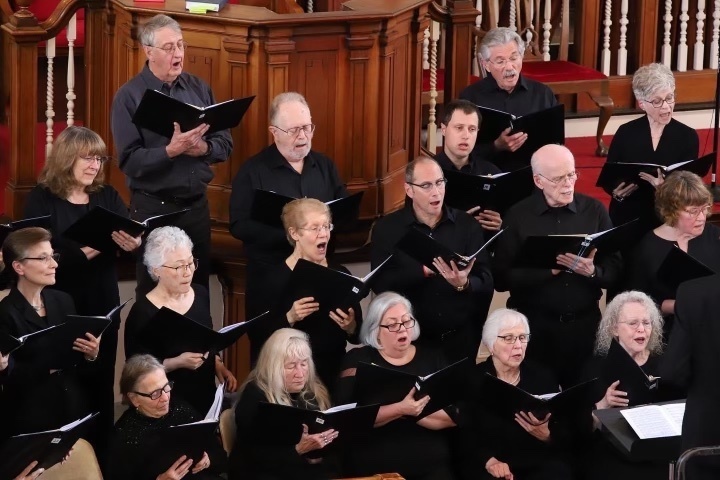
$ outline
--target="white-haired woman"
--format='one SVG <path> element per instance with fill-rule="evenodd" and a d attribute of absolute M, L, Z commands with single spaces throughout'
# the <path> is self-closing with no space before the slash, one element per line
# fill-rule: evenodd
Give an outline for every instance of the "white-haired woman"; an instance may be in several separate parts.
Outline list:
<path fill-rule="evenodd" d="M 571 469 L 567 461 L 569 432 L 566 419 L 556 419 L 550 414 L 543 418 L 537 418 L 530 412 L 517 412 L 514 419 L 502 417 L 495 412 L 478 404 L 468 409 L 467 441 L 463 442 L 462 469 L 466 478 L 494 478 L 522 480 L 557 480 L 573 478 Z M 558 392 L 559 384 L 550 371 L 541 366 L 524 361 L 526 348 L 530 339 L 530 329 L 526 316 L 512 309 L 497 309 L 489 315 L 483 328 L 482 341 L 492 354 L 486 361 L 478 365 L 475 373 L 480 381 L 487 374 L 494 376 L 529 393 L 537 395 Z"/>
<path fill-rule="evenodd" d="M 198 412 L 206 412 L 213 401 L 215 389 L 215 377 L 226 384 L 228 391 L 236 390 L 236 379 L 224 365 L 216 352 L 185 352 L 173 358 L 162 358 L 160 349 L 143 336 L 145 328 L 163 306 L 210 328 L 212 324 L 208 290 L 201 285 L 191 283 L 199 261 L 193 257 L 193 243 L 184 231 L 176 227 L 169 226 L 154 229 L 147 238 L 144 256 L 144 262 L 151 277 L 158 284 L 147 295 L 138 298 L 128 314 L 125 330 L 125 347 L 126 359 L 136 354 L 147 353 L 159 358 L 165 367 L 169 378 L 175 382 L 175 395 L 190 403 Z"/>
<path fill-rule="evenodd" d="M 659 63 L 654 63 L 640 67 L 633 76 L 632 86 L 639 108 L 645 112 L 644 116 L 620 126 L 613 138 L 606 162 L 650 163 L 668 166 L 681 161 L 697 159 L 699 149 L 699 139 L 696 131 L 672 118 L 676 101 L 674 76 L 669 67 Z M 614 225 L 620 225 L 636 218 L 640 218 L 642 226 L 646 232 L 660 224 L 654 212 L 653 192 L 663 181 L 663 176 L 659 168 L 656 174 L 641 173 L 637 180 L 627 183 L 621 183 L 608 192 L 613 197 L 609 207 L 609 213 Z"/>
<path fill-rule="evenodd" d="M 230 456 L 229 480 L 277 480 L 294 479 L 301 480 L 330 479 L 330 463 L 319 454 L 338 437 L 339 432 L 331 429 L 315 434 L 309 434 L 306 426 L 295 445 L 281 446 L 268 441 L 268 434 L 255 420 L 259 403 L 264 402 L 297 407 L 312 410 L 324 410 L 331 406 L 327 389 L 317 377 L 307 334 L 290 327 L 276 330 L 265 343 L 261 351 L 256 365 L 241 388 L 238 401 L 235 407 L 235 419 L 238 436 Z"/>
<path fill-rule="evenodd" d="M 388 471 L 397 472 L 407 480 L 450 480 L 455 478 L 449 464 L 450 450 L 444 429 L 455 426 L 455 422 L 447 412 L 455 414 L 455 407 L 437 411 L 419 421 L 414 418 L 420 414 L 429 400 L 428 395 L 415 401 L 413 388 L 400 402 L 381 406 L 375 421 L 375 428 L 371 435 L 359 442 L 349 453 L 346 466 L 348 475 L 359 476 Z M 422 376 L 435 372 L 445 365 L 440 353 L 429 348 L 416 347 L 412 342 L 419 337 L 420 328 L 413 314 L 412 306 L 406 298 L 394 292 L 384 292 L 373 299 L 361 328 L 360 339 L 365 346 L 348 351 L 343 364 L 336 399 L 338 403 L 354 402 L 354 380 L 357 366 L 361 362 L 374 364 L 386 368 Z"/>
<path fill-rule="evenodd" d="M 586 371 L 585 378 L 597 378 L 596 408 L 601 409 L 633 406 L 644 403 L 680 398 L 675 391 L 662 386 L 652 391 L 642 398 L 633 398 L 624 391 L 622 385 L 605 364 L 608 352 L 613 341 L 617 341 L 648 377 L 658 376 L 663 346 L 663 318 L 658 308 L 648 295 L 639 291 L 627 291 L 617 295 L 607 306 L 597 331 L 595 350 L 595 355 Z M 641 479 L 654 479 L 667 475 L 667 462 L 630 462 L 604 438 L 600 434 L 596 434 L 586 465 L 586 474 L 588 479 L 626 478 Z"/>

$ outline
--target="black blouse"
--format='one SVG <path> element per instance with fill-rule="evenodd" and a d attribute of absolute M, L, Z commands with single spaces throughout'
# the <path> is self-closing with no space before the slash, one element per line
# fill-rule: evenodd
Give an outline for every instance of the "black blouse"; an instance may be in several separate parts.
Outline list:
<path fill-rule="evenodd" d="M 207 360 L 197 370 L 178 369 L 168 373 L 168 379 L 174 381 L 173 395 L 178 397 L 189 403 L 198 412 L 207 412 L 213 402 L 215 390 L 215 367 L 214 356 L 216 352 L 211 352 Z M 150 354 L 157 357 L 160 362 L 166 360 L 158 355 L 159 351 L 157 346 L 146 344 L 143 331 L 159 310 L 147 297 L 143 296 L 136 301 L 128 315 L 125 327 L 125 351 L 126 359 L 136 354 Z M 212 320 L 210 315 L 209 292 L 201 285 L 193 283 L 192 287 L 195 293 L 194 301 L 189 310 L 181 314 L 209 328 L 213 328 Z"/>

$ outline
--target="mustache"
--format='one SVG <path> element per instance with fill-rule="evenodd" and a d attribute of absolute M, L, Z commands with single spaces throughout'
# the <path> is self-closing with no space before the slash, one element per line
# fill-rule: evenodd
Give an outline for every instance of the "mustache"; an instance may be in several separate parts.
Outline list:
<path fill-rule="evenodd" d="M 503 73 L 503 78 L 508 78 L 517 75 L 517 72 L 514 68 L 513 70 L 505 71 Z"/>

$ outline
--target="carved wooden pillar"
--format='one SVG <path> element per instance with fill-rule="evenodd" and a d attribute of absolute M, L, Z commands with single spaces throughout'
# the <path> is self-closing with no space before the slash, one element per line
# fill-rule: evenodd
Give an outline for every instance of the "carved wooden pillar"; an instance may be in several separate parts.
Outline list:
<path fill-rule="evenodd" d="M 113 92 L 108 88 L 110 73 L 109 68 L 113 61 L 111 47 L 112 41 L 106 23 L 105 1 L 100 0 L 90 0 L 86 8 L 85 17 L 85 46 L 84 50 L 85 60 L 84 68 L 85 72 L 86 98 L 92 101 L 85 101 L 86 109 L 85 117 L 87 126 L 97 132 L 107 143 L 111 137 L 110 126 L 110 110 Z"/>
<path fill-rule="evenodd" d="M 478 13 L 473 1 L 468 0 L 447 0 L 448 20 L 445 24 L 445 34 L 446 38 L 445 49 L 445 81 L 444 100 L 447 102 L 457 97 L 462 89 L 469 85 L 471 73 L 471 64 L 474 40 L 473 31 Z"/>
<path fill-rule="evenodd" d="M 292 34 L 292 29 L 288 28 L 268 29 L 268 37 L 265 46 L 267 66 L 267 97 L 268 105 L 275 96 L 288 90 L 289 86 L 290 69 L 291 61 L 290 55 L 295 51 L 295 42 L 291 40 Z"/>
<path fill-rule="evenodd" d="M 409 87 L 411 91 L 422 91 L 422 56 L 424 33 L 430 22 L 427 5 L 424 5 L 416 10 L 415 15 L 411 23 L 411 29 L 409 38 L 411 53 L 410 60 L 411 62 L 409 71 L 411 72 L 410 83 Z M 413 96 L 413 100 L 410 104 L 409 131 L 411 141 L 410 146 L 409 158 L 413 160 L 419 156 L 421 149 L 421 144 L 420 140 L 422 127 L 421 123 L 422 117 L 422 113 L 421 96 Z M 467 74 L 467 78 L 469 82 L 470 71 L 468 68 Z M 469 51 L 472 52 L 472 43 Z M 467 86 L 467 83 L 462 87 Z"/>

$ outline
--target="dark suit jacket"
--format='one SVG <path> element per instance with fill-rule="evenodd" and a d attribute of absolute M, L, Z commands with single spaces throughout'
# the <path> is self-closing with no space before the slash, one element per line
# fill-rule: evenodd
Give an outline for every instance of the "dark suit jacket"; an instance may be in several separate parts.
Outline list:
<path fill-rule="evenodd" d="M 54 429 L 89 413 L 87 407 L 88 391 L 93 384 L 87 382 L 86 377 L 96 368 L 92 362 L 81 362 L 77 366 L 50 374 L 50 367 L 47 358 L 33 349 L 30 344 L 21 347 L 11 354 L 14 365 L 4 384 L 2 407 L 0 411 L 0 422 L 6 426 L 8 435 Z M 75 308 L 71 297 L 66 293 L 49 289 L 43 289 L 42 296 L 47 313 L 47 317 L 40 317 L 17 289 L 13 288 L 7 297 L 0 301 L 0 331 L 18 337 L 64 322 L 67 314 L 75 314 Z"/>
<path fill-rule="evenodd" d="M 720 403 L 720 350 L 717 345 L 720 334 L 720 323 L 717 318 L 720 313 L 720 274 L 685 282 L 679 287 L 676 298 L 675 321 L 668 348 L 664 356 L 660 374 L 663 381 L 687 390 L 687 403 L 683 422 L 682 441 L 683 450 L 698 446 L 720 444 L 720 419 L 717 414 L 717 407 Z M 714 476 L 690 476 L 690 478 L 717 478 L 717 470 Z"/>

